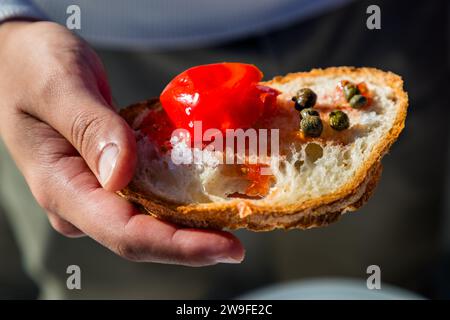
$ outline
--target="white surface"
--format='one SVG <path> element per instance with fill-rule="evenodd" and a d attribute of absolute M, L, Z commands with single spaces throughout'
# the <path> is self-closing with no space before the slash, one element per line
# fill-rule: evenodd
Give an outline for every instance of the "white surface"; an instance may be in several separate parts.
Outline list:
<path fill-rule="evenodd" d="M 382 283 L 379 290 L 375 289 L 371 290 L 367 289 L 366 280 L 330 278 L 328 279 L 315 279 L 299 281 L 283 284 L 275 285 L 259 289 L 238 297 L 238 299 L 244 299 L 281 300 L 399 300 L 424 299 L 424 298 L 412 292 L 396 287 Z"/>

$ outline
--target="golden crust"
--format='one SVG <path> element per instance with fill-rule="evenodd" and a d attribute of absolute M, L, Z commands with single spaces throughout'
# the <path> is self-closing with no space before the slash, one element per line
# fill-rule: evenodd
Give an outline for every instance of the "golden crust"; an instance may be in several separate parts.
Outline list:
<path fill-rule="evenodd" d="M 374 81 L 392 88 L 398 106 L 398 110 L 394 124 L 385 138 L 375 145 L 367 162 L 356 173 L 353 179 L 334 193 L 296 204 L 284 206 L 260 206 L 250 201 L 243 199 L 238 199 L 222 203 L 207 203 L 183 205 L 174 204 L 144 192 L 136 185 L 131 183 L 124 189 L 119 192 L 120 195 L 137 204 L 146 212 L 156 217 L 162 218 L 179 224 L 194 227 L 223 228 L 232 229 L 245 228 L 256 231 L 267 231 L 275 229 L 308 228 L 326 225 L 337 220 L 342 213 L 356 210 L 366 202 L 375 189 L 381 173 L 381 159 L 398 137 L 404 126 L 408 103 L 407 93 L 403 89 L 403 81 L 398 75 L 371 68 L 333 67 L 325 69 L 314 69 L 309 72 L 292 73 L 282 77 L 277 77 L 263 84 L 269 85 L 274 84 L 282 84 L 296 78 L 330 75 L 337 76 L 343 75 L 368 76 Z M 128 123 L 132 124 L 136 116 L 147 108 L 152 108 L 158 103 L 158 99 L 151 99 L 128 107 L 120 112 Z"/>
<path fill-rule="evenodd" d="M 245 200 L 235 200 L 232 205 L 216 203 L 214 207 L 209 206 L 205 208 L 201 205 L 177 206 L 143 194 L 132 187 L 128 187 L 120 191 L 119 194 L 136 204 L 145 212 L 153 216 L 186 226 L 222 229 L 234 229 L 245 228 L 255 231 L 269 231 L 277 228 L 286 229 L 299 228 L 303 229 L 328 225 L 336 220 L 345 212 L 355 211 L 365 203 L 373 192 L 379 180 L 382 169 L 381 164 L 377 163 L 368 173 L 366 181 L 346 197 L 333 203 L 288 213 L 273 210 L 272 207 L 259 207 L 258 210 L 246 204 Z"/>

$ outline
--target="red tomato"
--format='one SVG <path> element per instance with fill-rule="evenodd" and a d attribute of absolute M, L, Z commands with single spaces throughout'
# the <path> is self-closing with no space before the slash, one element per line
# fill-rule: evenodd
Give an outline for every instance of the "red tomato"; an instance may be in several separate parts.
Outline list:
<path fill-rule="evenodd" d="M 170 140 L 173 130 L 175 130 L 172 123 L 163 109 L 153 109 L 148 112 L 148 114 L 143 120 L 140 126 L 140 130 L 144 133 L 154 142 L 156 142 L 160 149 L 160 151 L 164 151 L 170 148 Z"/>
<path fill-rule="evenodd" d="M 193 121 L 201 121 L 203 130 L 214 128 L 224 131 L 228 129 L 249 128 L 269 109 L 275 105 L 276 97 L 279 93 L 275 90 L 258 84 L 264 74 L 254 65 L 239 63 L 217 63 L 190 68 L 177 76 L 166 86 L 160 97 L 161 104 L 171 120 L 176 127 L 186 129 L 192 132 Z"/>

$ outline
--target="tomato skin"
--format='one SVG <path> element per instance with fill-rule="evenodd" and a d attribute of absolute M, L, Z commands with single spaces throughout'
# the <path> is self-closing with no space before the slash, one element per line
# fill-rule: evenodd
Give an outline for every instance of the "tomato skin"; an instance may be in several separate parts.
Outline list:
<path fill-rule="evenodd" d="M 215 64 L 203 65 L 188 69 L 177 76 L 166 86 L 160 97 L 161 104 L 176 128 L 182 128 L 192 131 L 193 121 L 201 121 L 203 130 L 214 128 L 224 131 L 228 129 L 249 128 L 264 114 L 265 110 L 275 103 L 278 94 L 276 90 L 258 85 L 264 74 L 254 65 L 238 63 L 219 63 Z"/>

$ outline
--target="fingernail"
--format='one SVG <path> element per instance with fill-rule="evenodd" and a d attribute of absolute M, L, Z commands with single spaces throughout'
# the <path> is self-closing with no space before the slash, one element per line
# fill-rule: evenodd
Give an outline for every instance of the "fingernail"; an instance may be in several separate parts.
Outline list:
<path fill-rule="evenodd" d="M 234 249 L 236 250 L 232 250 L 231 254 L 226 255 L 217 257 L 215 259 L 217 263 L 240 264 L 244 259 L 245 255 L 245 251 L 244 251 L 241 249 Z"/>
<path fill-rule="evenodd" d="M 100 183 L 104 186 L 106 185 L 112 174 L 116 164 L 117 160 L 117 156 L 119 152 L 117 145 L 112 143 L 107 145 L 104 147 L 100 156 L 98 168 Z"/>
<path fill-rule="evenodd" d="M 238 259 L 231 257 L 218 257 L 220 258 L 216 258 L 216 262 L 219 263 L 236 264 L 238 264 L 242 262 L 243 258 Z"/>

